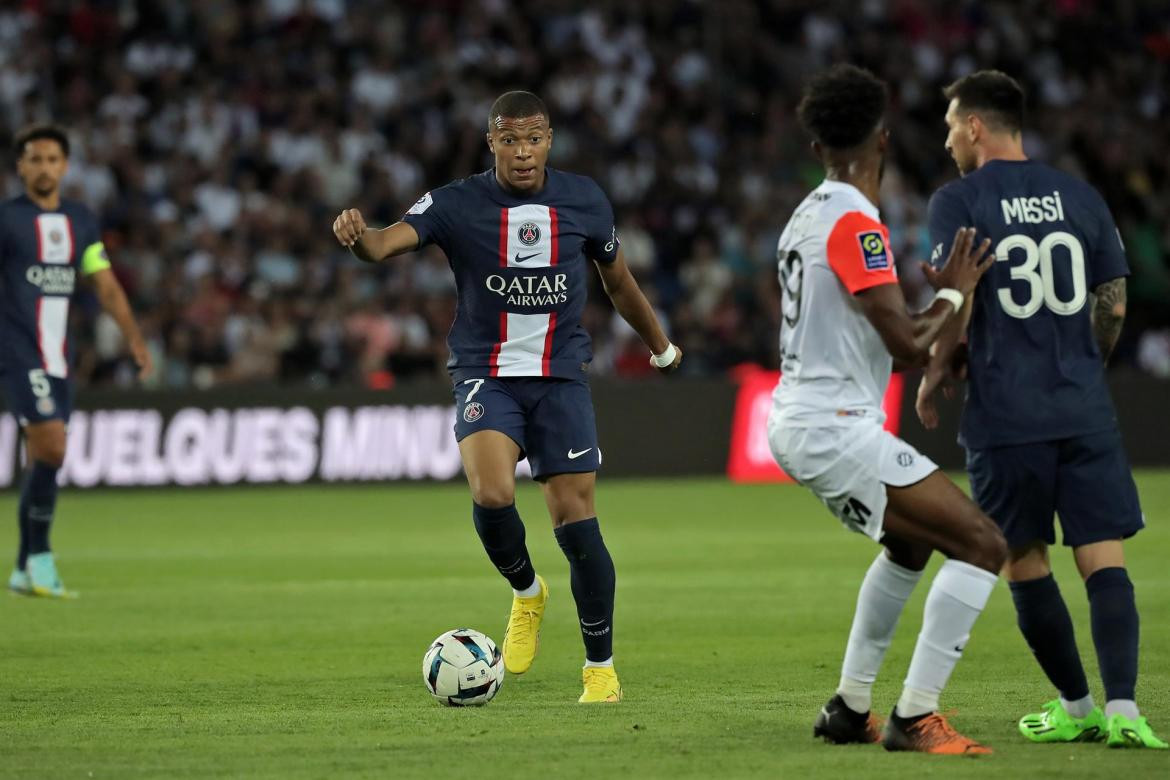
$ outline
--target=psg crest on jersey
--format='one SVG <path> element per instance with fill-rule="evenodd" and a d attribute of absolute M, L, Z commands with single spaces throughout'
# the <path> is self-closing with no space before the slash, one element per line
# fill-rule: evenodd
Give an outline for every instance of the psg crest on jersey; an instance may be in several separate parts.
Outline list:
<path fill-rule="evenodd" d="M 533 246 L 540 240 L 540 230 L 538 226 L 531 222 L 525 222 L 518 228 L 517 235 L 520 242 L 526 246 Z"/>
<path fill-rule="evenodd" d="M 484 407 L 478 402 L 473 401 L 473 402 L 466 404 L 463 413 L 464 420 L 469 423 L 474 422 L 482 417 L 484 413 Z"/>
<path fill-rule="evenodd" d="M 60 243 L 63 239 L 63 233 L 59 230 L 50 230 L 49 235 L 50 241 L 55 244 Z"/>

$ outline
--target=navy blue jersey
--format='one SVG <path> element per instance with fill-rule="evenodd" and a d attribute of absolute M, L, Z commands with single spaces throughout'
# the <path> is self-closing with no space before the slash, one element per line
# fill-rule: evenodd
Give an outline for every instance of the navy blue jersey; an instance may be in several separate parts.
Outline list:
<path fill-rule="evenodd" d="M 616 259 L 618 244 L 611 205 L 599 186 L 590 178 L 548 168 L 544 189 L 530 196 L 516 196 L 505 191 L 496 180 L 494 168 L 427 193 L 402 218 L 418 232 L 421 247 L 433 243 L 443 249 L 455 274 L 458 294 L 457 313 L 447 340 L 450 351 L 448 368 L 456 381 L 469 377 L 553 377 L 580 379 L 592 358 L 590 339 L 580 322 L 587 295 L 588 259 L 610 264 Z"/>
<path fill-rule="evenodd" d="M 42 369 L 48 376 L 62 378 L 68 376 L 70 347 L 67 328 L 70 301 L 79 273 L 90 273 L 108 267 L 95 216 L 79 202 L 62 199 L 56 211 L 45 211 L 23 195 L 0 204 L 0 305 L 3 309 L 3 330 L 0 336 L 0 369 L 17 372 Z"/>
<path fill-rule="evenodd" d="M 1092 329 L 1090 295 L 1099 284 L 1129 274 L 1123 246 L 1110 212 L 1099 194 L 1087 183 L 1038 162 L 994 160 L 936 192 L 929 203 L 929 224 L 935 265 L 943 263 L 959 226 L 975 226 L 979 241 L 990 237 L 997 260 L 978 284 L 969 332 L 969 392 L 961 426 L 960 442 L 973 449 L 1056 440 L 1108 429 L 1117 423 L 1106 382 L 1103 361 Z"/>

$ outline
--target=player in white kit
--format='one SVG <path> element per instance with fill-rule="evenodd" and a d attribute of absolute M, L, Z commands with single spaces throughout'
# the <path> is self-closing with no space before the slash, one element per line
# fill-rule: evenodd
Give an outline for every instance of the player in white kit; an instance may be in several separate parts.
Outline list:
<path fill-rule="evenodd" d="M 797 208 L 779 240 L 778 254 L 783 300 L 781 338 L 782 376 L 767 427 L 773 455 L 788 474 L 815 493 L 847 528 L 867 535 L 884 546 L 863 579 L 838 689 L 817 718 L 813 734 L 835 743 L 881 741 L 887 749 L 946 754 L 989 754 L 990 749 L 955 731 L 938 711 L 939 697 L 994 586 L 1006 554 L 1006 543 L 996 526 L 928 459 L 884 429 L 881 402 L 892 370 L 925 365 L 937 335 L 994 260 L 985 241 L 976 246 L 972 230 L 960 229 L 944 268 L 926 272 L 938 295 L 924 312 L 910 315 L 898 284 L 887 229 L 880 221 L 876 203 L 888 133 L 884 124 L 886 87 L 868 71 L 840 64 L 812 79 L 797 110 L 827 177 Z M 884 729 L 871 710 L 871 689 L 902 610 L 934 549 L 947 556 L 927 596 L 924 620 L 902 694 Z"/>

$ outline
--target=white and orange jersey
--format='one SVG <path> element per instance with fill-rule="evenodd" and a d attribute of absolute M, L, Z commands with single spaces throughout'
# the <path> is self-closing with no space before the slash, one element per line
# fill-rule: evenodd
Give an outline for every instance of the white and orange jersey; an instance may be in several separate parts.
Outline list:
<path fill-rule="evenodd" d="M 878 210 L 859 190 L 850 184 L 826 180 L 803 200 L 789 221 L 777 245 L 783 312 L 780 337 L 782 377 L 774 395 L 776 419 L 785 424 L 823 424 L 827 418 L 842 415 L 871 414 L 882 420 L 881 402 L 892 370 L 892 359 L 875 328 L 868 321 L 854 297 L 858 292 L 877 285 L 898 283 L 887 229 L 879 220 Z"/>

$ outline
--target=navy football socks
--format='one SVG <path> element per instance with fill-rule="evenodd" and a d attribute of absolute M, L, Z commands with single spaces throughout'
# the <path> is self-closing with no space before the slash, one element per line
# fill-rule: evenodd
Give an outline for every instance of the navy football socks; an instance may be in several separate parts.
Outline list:
<path fill-rule="evenodd" d="M 1072 620 L 1055 579 L 1050 572 L 1046 577 L 1009 583 L 1017 614 L 1018 626 L 1042 669 L 1065 701 L 1076 701 L 1089 695 L 1087 680 L 1076 644 Z"/>
<path fill-rule="evenodd" d="M 535 572 L 525 542 L 525 529 L 514 504 L 499 508 L 485 508 L 473 502 L 473 520 L 482 543 L 491 561 L 509 582 L 515 590 L 523 590 L 530 587 L 535 580 Z"/>
<path fill-rule="evenodd" d="M 1096 571 L 1085 581 L 1088 594 L 1092 632 L 1107 700 L 1133 700 L 1136 686 L 1138 659 L 1139 619 L 1134 596 L 1134 590 L 1125 568 L 1111 567 Z"/>
<path fill-rule="evenodd" d="M 18 561 L 18 567 L 23 569 L 28 556 L 50 551 L 50 532 L 55 510 L 58 489 L 57 482 L 58 468 L 34 460 L 27 472 L 22 488 L 20 507 L 20 520 L 22 536 Z"/>
<path fill-rule="evenodd" d="M 569 563 L 571 588 L 576 604 L 587 662 L 603 662 L 612 659 L 612 628 L 616 579 L 614 564 L 601 535 L 597 518 L 562 525 L 554 530 L 557 541 Z"/>
<path fill-rule="evenodd" d="M 27 560 L 28 552 L 29 531 L 27 525 L 27 508 L 28 504 L 27 495 L 27 491 L 23 485 L 22 487 L 18 511 L 18 520 L 19 542 L 18 553 L 16 563 L 16 568 L 22 571 L 25 569 Z"/>

